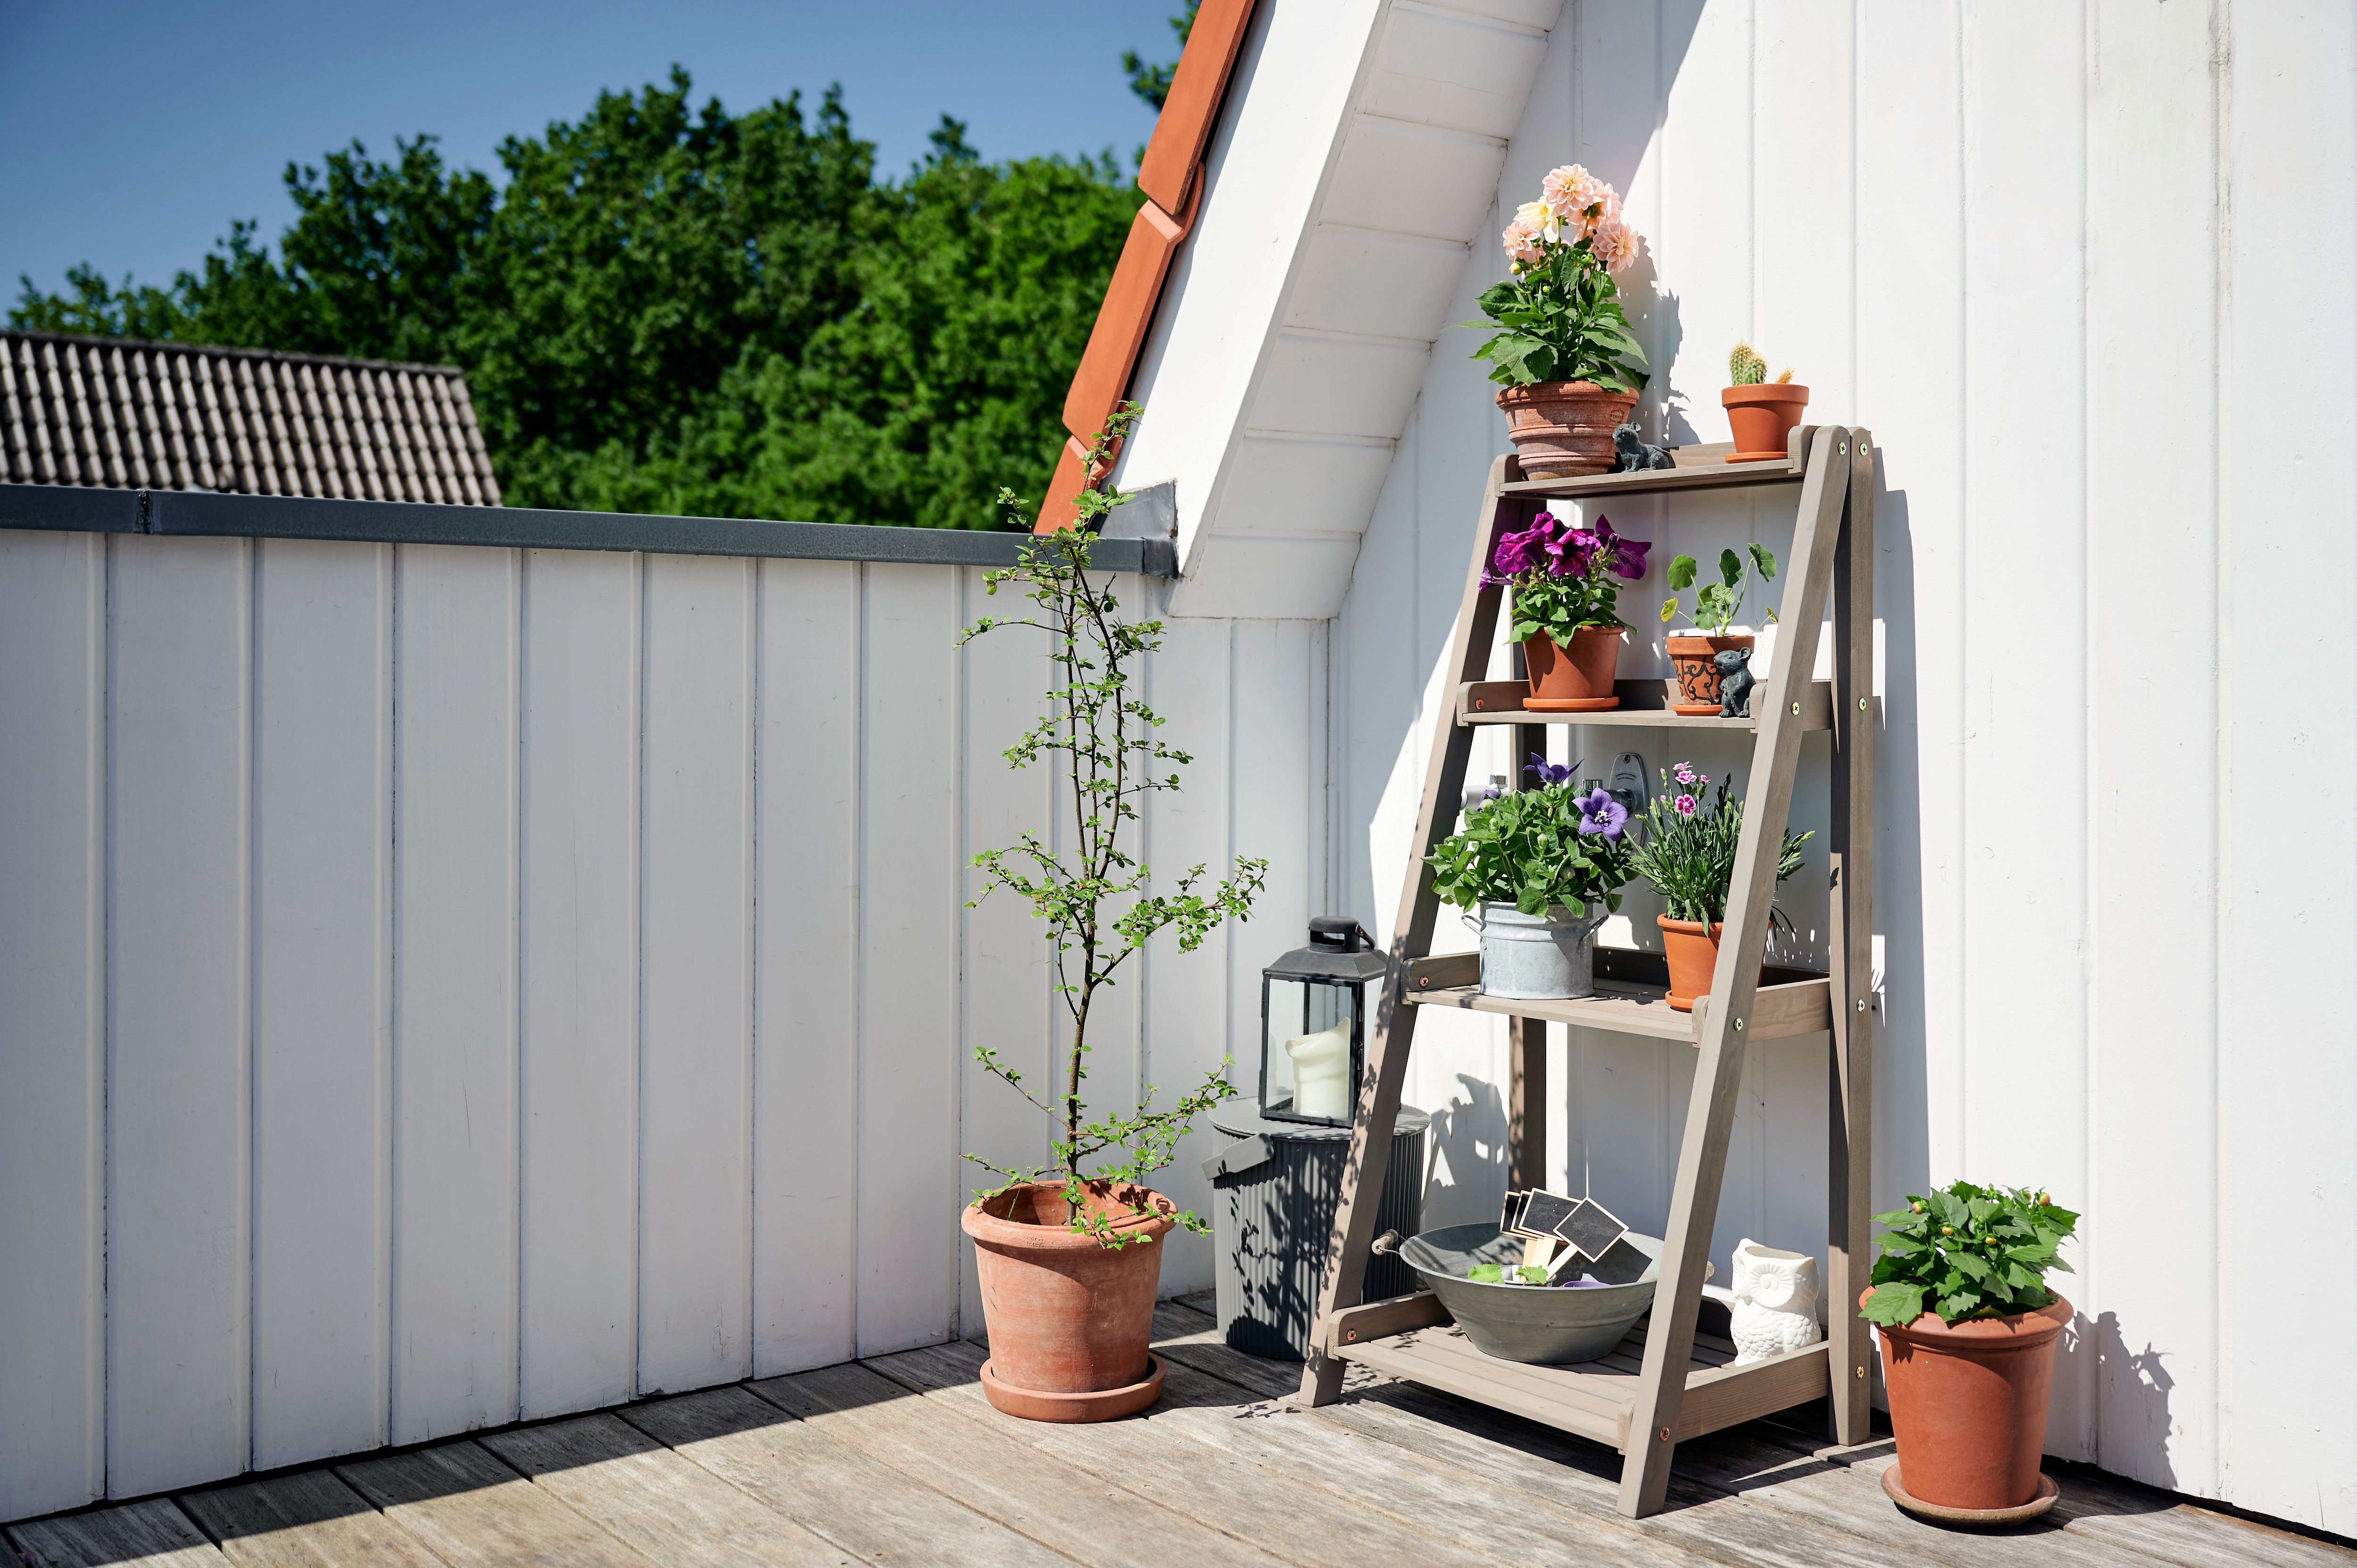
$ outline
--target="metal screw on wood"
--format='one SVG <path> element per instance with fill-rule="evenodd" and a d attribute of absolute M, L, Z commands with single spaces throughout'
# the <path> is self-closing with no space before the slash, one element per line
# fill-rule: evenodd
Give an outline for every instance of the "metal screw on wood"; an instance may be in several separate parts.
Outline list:
<path fill-rule="evenodd" d="M 1856 1368 L 1855 1372 L 1856 1378 L 1863 1380 L 1866 1376 L 1866 1368 L 1862 1365 Z"/>
<path fill-rule="evenodd" d="M 1797 702 L 1791 704 L 1791 713 L 1796 715 L 1800 714 L 1801 710 L 1801 706 Z"/>
<path fill-rule="evenodd" d="M 1861 1014 L 1866 1010 L 1867 1004 L 1865 999 L 1858 999 L 1856 1004 L 1856 1010 Z"/>
<path fill-rule="evenodd" d="M 1742 1019 L 1738 1018 L 1733 1021 L 1733 1028 L 1738 1033 L 1743 1031 L 1745 1025 Z"/>
<path fill-rule="evenodd" d="M 1861 712 L 1866 711 L 1867 707 L 1867 699 L 1862 696 L 1858 699 L 1857 705 Z"/>
<path fill-rule="evenodd" d="M 1670 1429 L 1664 1426 L 1658 1430 L 1657 1436 L 1659 1441 L 1666 1443 L 1670 1440 Z"/>

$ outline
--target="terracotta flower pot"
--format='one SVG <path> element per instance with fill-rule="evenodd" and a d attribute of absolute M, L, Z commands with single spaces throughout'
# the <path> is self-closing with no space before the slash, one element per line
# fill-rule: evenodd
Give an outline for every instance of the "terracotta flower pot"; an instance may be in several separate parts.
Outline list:
<path fill-rule="evenodd" d="M 1880 1327 L 1884 1371 L 1902 1483 L 1908 1495 L 1927 1503 L 1953 1509 L 1994 1509 L 2019 1507 L 2036 1498 L 2057 1337 L 2074 1315 L 2070 1302 L 2059 1296 L 2044 1309 L 2008 1317 L 1968 1320 L 1950 1325 L 1928 1312 L 1904 1328 Z"/>
<path fill-rule="evenodd" d="M 1662 932 L 1669 978 L 1668 1003 L 1675 1011 L 1691 1012 L 1697 998 L 1709 993 L 1715 972 L 1723 922 L 1712 922 L 1706 928 L 1703 922 L 1678 920 L 1661 915 L 1656 921 Z"/>
<path fill-rule="evenodd" d="M 1071 1212 L 1060 1184 L 1025 1184 L 979 1201 L 963 1211 L 961 1227 L 974 1240 L 990 1350 L 981 1376 L 985 1392 L 996 1408 L 1021 1418 L 1083 1423 L 1116 1419 L 1149 1406 L 1161 1391 L 1162 1367 L 1147 1351 L 1165 1234 L 1174 1227 L 1172 1200 L 1147 1188 L 1090 1183 L 1085 1209 L 1109 1218 L 1117 1231 L 1146 1238 L 1114 1250 L 1065 1227 Z M 1132 1203 L 1154 1210 L 1149 1218 L 1131 1213 Z"/>
<path fill-rule="evenodd" d="M 1725 636 L 1674 635 L 1665 639 L 1678 684 L 1678 700 L 1670 704 L 1674 713 L 1685 716 L 1717 715 L 1721 706 L 1721 676 L 1714 662 L 1716 653 L 1731 649 L 1753 650 L 1756 639 L 1749 634 Z"/>
<path fill-rule="evenodd" d="M 1623 637 L 1621 628 L 1576 628 L 1569 650 L 1564 650 L 1545 632 L 1523 642 L 1530 687 L 1524 707 L 1536 712 L 1583 712 L 1616 709 L 1620 701 L 1614 691 L 1618 656 Z"/>
<path fill-rule="evenodd" d="M 1764 383 L 1724 388 L 1721 401 L 1727 413 L 1736 450 L 1724 460 L 1731 463 L 1788 458 L 1790 436 L 1809 400 L 1809 388 L 1792 384 Z"/>
<path fill-rule="evenodd" d="M 1611 467 L 1614 457 L 1612 431 L 1627 420 L 1638 398 L 1635 392 L 1614 392 L 1587 381 L 1552 381 L 1506 388 L 1496 393 L 1496 403 L 1508 417 L 1509 432 L 1525 478 L 1543 479 L 1603 473 Z"/>

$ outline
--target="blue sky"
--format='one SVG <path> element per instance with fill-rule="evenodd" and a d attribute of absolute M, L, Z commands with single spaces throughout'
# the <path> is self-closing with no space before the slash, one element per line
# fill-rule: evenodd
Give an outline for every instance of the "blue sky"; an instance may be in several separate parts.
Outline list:
<path fill-rule="evenodd" d="M 1126 164 L 1151 131 L 1154 113 L 1129 91 L 1117 63 L 1125 48 L 1161 61 L 1176 58 L 1166 19 L 1177 0 L 772 0 L 625 5 L 610 0 L 415 0 L 376 5 L 248 0 L 236 5 L 0 0 L 0 297 L 15 302 L 19 273 L 58 289 L 67 265 L 87 259 L 117 282 L 126 271 L 155 284 L 197 263 L 232 218 L 255 218 L 273 241 L 293 213 L 280 180 L 284 167 L 357 140 L 389 156 L 395 135 L 436 133 L 449 161 L 498 173 L 493 151 L 502 137 L 580 115 L 598 92 L 662 81 L 674 61 L 693 73 L 697 102 L 716 94 L 734 111 L 802 89 L 807 105 L 839 79 L 855 133 L 877 144 L 879 167 L 897 172 L 919 157 L 943 112 L 968 122 L 970 138 L 987 158 L 1114 149 Z"/>

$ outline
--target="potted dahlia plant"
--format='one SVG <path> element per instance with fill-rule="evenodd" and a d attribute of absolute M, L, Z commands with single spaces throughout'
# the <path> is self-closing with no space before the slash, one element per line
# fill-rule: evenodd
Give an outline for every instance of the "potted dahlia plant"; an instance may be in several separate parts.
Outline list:
<path fill-rule="evenodd" d="M 1160 644 L 1160 622 L 1122 620 L 1110 577 L 1089 574 L 1090 523 L 1120 498 L 1092 484 L 1079 499 L 1076 526 L 1032 539 L 1017 567 L 985 574 L 987 592 L 1016 585 L 1035 607 L 1029 615 L 982 618 L 959 640 L 1021 626 L 1048 633 L 1051 675 L 1047 712 L 1004 756 L 1017 768 L 1056 756 L 1071 813 L 1060 847 L 1028 832 L 1014 845 L 974 856 L 983 885 L 974 903 L 1002 888 L 1024 900 L 1045 923 L 1057 990 L 1070 1020 L 1060 1082 L 1037 1092 L 986 1044 L 975 1047 L 979 1065 L 1025 1097 L 1048 1120 L 1049 1163 L 1038 1168 L 1006 1167 L 967 1155 L 1000 1180 L 963 1211 L 962 1229 L 974 1240 L 991 1354 L 980 1380 L 992 1404 L 1013 1416 L 1063 1422 L 1112 1420 L 1146 1407 L 1159 1393 L 1163 1369 L 1148 1352 L 1163 1236 L 1176 1226 L 1205 1232 L 1206 1223 L 1143 1183 L 1169 1163 L 1194 1117 L 1229 1096 L 1225 1058 L 1172 1106 L 1157 1111 L 1149 1084 L 1135 1112 L 1091 1116 L 1083 1097 L 1092 1008 L 1116 971 L 1158 931 L 1174 929 L 1180 952 L 1191 951 L 1227 918 L 1247 919 L 1267 862 L 1238 858 L 1229 877 L 1211 886 L 1200 864 L 1156 895 L 1149 865 L 1128 854 L 1144 796 L 1179 788 L 1175 768 L 1192 760 L 1154 736 L 1162 720 L 1136 695 L 1136 660 Z M 1139 412 L 1125 404 L 1096 439 L 1087 471 L 1095 476 Z M 1020 524 L 1031 505 L 1003 490 L 999 501 Z"/>
<path fill-rule="evenodd" d="M 1809 388 L 1792 383 L 1792 371 L 1787 368 L 1771 382 L 1766 380 L 1766 361 L 1746 342 L 1738 342 L 1729 356 L 1729 384 L 1722 392 L 1722 405 L 1727 411 L 1736 451 L 1724 459 L 1730 463 L 1788 458 L 1789 438 L 1809 400 Z"/>
<path fill-rule="evenodd" d="M 1501 534 L 1483 576 L 1486 583 L 1512 587 L 1512 635 L 1523 646 L 1531 690 L 1524 706 L 1539 712 L 1601 711 L 1620 705 L 1614 691 L 1618 654 L 1627 625 L 1617 615 L 1617 582 L 1643 577 L 1650 543 L 1623 538 L 1600 516 L 1592 530 L 1580 528 L 1541 510 L 1527 530 Z"/>
<path fill-rule="evenodd" d="M 1602 788 L 1581 791 L 1571 783 L 1577 763 L 1559 767 L 1534 754 L 1526 771 L 1539 779 L 1538 788 L 1517 792 L 1489 790 L 1466 811 L 1459 830 L 1428 856 L 1441 900 L 1479 915 L 1482 992 L 1513 999 L 1563 999 L 1593 995 L 1593 932 L 1620 902 L 1620 891 L 1632 878 L 1633 837 L 1628 832 L 1628 811 Z"/>
<path fill-rule="evenodd" d="M 1693 717 L 1720 714 L 1724 671 L 1717 660 L 1720 653 L 1737 650 L 1746 665 L 1757 640 L 1752 633 L 1732 630 L 1754 579 L 1772 582 L 1778 569 L 1775 556 L 1757 542 L 1749 543 L 1743 555 L 1731 549 L 1720 553 L 1718 583 L 1706 583 L 1695 592 L 1692 634 L 1672 634 L 1665 639 L 1678 689 L 1678 699 L 1671 703 L 1674 713 Z M 1660 620 L 1667 626 L 1679 612 L 1679 594 L 1695 585 L 1699 570 L 1695 558 L 1682 554 L 1673 559 L 1666 572 L 1667 585 L 1674 591 L 1661 607 Z M 1766 624 L 1777 623 L 1773 608 L 1762 612 Z"/>
<path fill-rule="evenodd" d="M 1861 1316 L 1880 1329 L 1885 1380 L 1898 1453 L 1895 1478 L 1885 1482 L 1895 1497 L 1943 1509 L 1982 1511 L 2024 1509 L 2040 1498 L 2040 1466 L 2057 1337 L 2074 1316 L 2072 1305 L 2044 1283 L 2048 1270 L 2072 1271 L 2058 1251 L 2073 1233 L 2080 1215 L 2055 1206 L 2049 1192 L 1985 1187 L 1960 1180 L 1941 1190 L 1910 1197 L 1905 1208 L 1873 1217 L 1885 1228 L 1868 1288 L 1860 1298 Z"/>
<path fill-rule="evenodd" d="M 1477 302 L 1489 321 L 1458 324 L 1496 328 L 1472 357 L 1491 361 L 1491 378 L 1503 388 L 1497 395 L 1526 478 L 1553 478 L 1604 472 L 1613 462 L 1612 431 L 1627 420 L 1647 377 L 1627 361 L 1645 362 L 1620 304 L 1615 278 L 1638 258 L 1642 240 L 1625 220 L 1618 192 L 1577 164 L 1555 168 L 1543 178 L 1541 199 L 1523 205 L 1502 235 L 1510 275 L 1484 292 Z"/>
<path fill-rule="evenodd" d="M 1632 857 L 1633 871 L 1664 899 L 1665 912 L 1658 918 L 1669 974 L 1668 1004 L 1675 1010 L 1691 1011 L 1697 997 L 1708 993 L 1713 979 L 1743 819 L 1743 801 L 1729 799 L 1729 781 L 1720 779 L 1715 797 L 1708 792 L 1711 779 L 1686 761 L 1661 772 L 1663 789 L 1647 807 L 1641 841 Z M 1786 831 L 1781 849 L 1776 878 L 1780 883 L 1797 871 L 1809 833 Z M 1789 925 L 1789 918 L 1771 905 L 1770 921 Z"/>

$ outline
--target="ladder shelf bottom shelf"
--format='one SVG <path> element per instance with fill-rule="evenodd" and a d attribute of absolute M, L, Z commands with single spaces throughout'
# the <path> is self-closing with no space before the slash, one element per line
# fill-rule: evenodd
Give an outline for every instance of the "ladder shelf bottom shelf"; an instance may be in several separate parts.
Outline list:
<path fill-rule="evenodd" d="M 1666 963 L 1659 952 L 1599 946 L 1594 950 L 1596 995 L 1577 999 L 1518 1000 L 1491 995 L 1480 991 L 1480 960 L 1477 952 L 1438 955 L 1412 961 L 1403 999 L 1417 1006 L 1443 1006 L 1557 1023 L 1699 1046 L 1711 998 L 1700 997 L 1690 1014 L 1668 1005 Z M 1833 999 L 1830 977 L 1816 972 L 1764 964 L 1750 1016 L 1745 1020 L 1747 1036 L 1757 1041 L 1825 1032 L 1831 1028 Z"/>
<path fill-rule="evenodd" d="M 1477 1349 L 1452 1321 L 1336 1348 L 1334 1355 L 1383 1374 L 1431 1387 L 1627 1451 L 1644 1349 L 1643 1322 L 1611 1354 L 1600 1360 L 1572 1366 L 1541 1366 L 1500 1359 Z M 1831 1391 L 1827 1342 L 1738 1369 L 1731 1351 L 1697 1336 L 1673 1439 L 1678 1443 L 1826 1397 Z"/>

